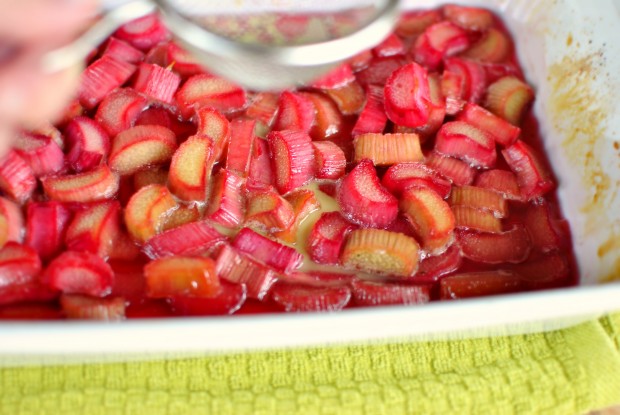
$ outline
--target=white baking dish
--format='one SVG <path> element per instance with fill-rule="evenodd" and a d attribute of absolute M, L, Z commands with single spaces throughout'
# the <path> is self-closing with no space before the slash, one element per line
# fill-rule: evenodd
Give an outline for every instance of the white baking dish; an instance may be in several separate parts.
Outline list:
<path fill-rule="evenodd" d="M 562 328 L 620 309 L 620 283 L 612 281 L 620 279 L 620 108 L 620 44 L 617 39 L 620 22 L 620 0 L 564 0 L 537 2 L 525 0 L 452 1 L 484 6 L 500 13 L 514 37 L 520 59 L 529 81 L 537 90 L 535 109 L 548 155 L 559 180 L 558 192 L 564 215 L 569 219 L 581 279 L 579 287 L 468 300 L 436 303 L 418 307 L 379 307 L 347 310 L 333 314 L 289 314 L 131 321 L 114 324 L 88 322 L 0 323 L 0 365 L 70 361 L 112 360 L 197 355 L 207 352 L 235 351 L 266 348 L 399 339 L 427 340 L 523 333 Z M 406 7 L 433 7 L 442 3 L 429 0 L 410 0 Z"/>

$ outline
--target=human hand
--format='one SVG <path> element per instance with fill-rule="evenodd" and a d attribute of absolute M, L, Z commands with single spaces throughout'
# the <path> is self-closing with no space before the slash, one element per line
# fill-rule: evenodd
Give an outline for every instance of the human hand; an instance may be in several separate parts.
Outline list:
<path fill-rule="evenodd" d="M 47 120 L 52 120 L 61 110 L 75 92 L 81 68 L 77 66 L 57 73 L 44 73 L 39 60 L 47 52 L 72 41 L 89 23 L 97 13 L 98 0 L 0 0 L 0 155 L 5 153 L 13 141 L 20 127 L 35 127 Z"/>

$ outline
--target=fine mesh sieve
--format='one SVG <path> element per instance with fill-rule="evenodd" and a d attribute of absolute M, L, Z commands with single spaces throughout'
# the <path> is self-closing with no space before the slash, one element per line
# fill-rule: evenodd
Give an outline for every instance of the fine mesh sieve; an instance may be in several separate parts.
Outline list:
<path fill-rule="evenodd" d="M 73 43 L 45 55 L 43 64 L 46 70 L 55 71 L 65 68 L 82 59 L 117 28 L 124 23 L 157 10 L 177 41 L 189 50 L 209 71 L 225 77 L 253 90 L 269 90 L 285 88 L 305 83 L 340 62 L 379 42 L 390 33 L 397 18 L 398 0 L 224 0 L 105 0 L 103 4 L 103 16 L 89 30 Z"/>

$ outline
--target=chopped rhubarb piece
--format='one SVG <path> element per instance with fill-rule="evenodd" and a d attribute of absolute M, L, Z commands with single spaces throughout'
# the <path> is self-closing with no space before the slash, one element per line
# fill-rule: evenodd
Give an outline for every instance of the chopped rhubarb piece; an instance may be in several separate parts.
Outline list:
<path fill-rule="evenodd" d="M 129 88 L 122 88 L 114 91 L 107 95 L 101 103 L 95 115 L 95 119 L 103 128 L 106 133 L 112 138 L 135 125 L 138 118 L 147 105 L 147 100 L 141 95 L 134 90 Z"/>
<path fill-rule="evenodd" d="M 248 228 L 243 228 L 237 235 L 233 241 L 232 246 L 241 252 L 252 257 L 256 260 L 281 272 L 288 272 L 296 269 L 301 266 L 303 259 L 302 255 L 293 248 L 282 244 L 266 237 Z"/>
<path fill-rule="evenodd" d="M 389 119 L 398 125 L 409 127 L 418 127 L 423 125 L 427 122 L 430 115 L 430 90 L 427 71 L 421 66 L 416 63 L 411 63 L 401 67 L 393 72 L 386 81 L 384 94 L 385 104 L 385 110 Z"/>
<path fill-rule="evenodd" d="M 127 62 L 135 64 L 143 60 L 144 56 L 143 52 L 135 48 L 128 43 L 124 41 L 114 37 L 110 37 L 106 43 L 105 48 L 103 51 L 103 55 L 108 55 L 113 57 L 118 60 Z"/>
<path fill-rule="evenodd" d="M 452 244 L 446 251 L 438 255 L 427 256 L 421 261 L 417 272 L 410 281 L 421 283 L 427 283 L 431 284 L 437 282 L 442 277 L 459 269 L 462 263 L 462 256 L 458 244 Z"/>
<path fill-rule="evenodd" d="M 563 255 L 556 253 L 542 256 L 535 259 L 530 259 L 526 262 L 514 266 L 513 268 L 521 277 L 525 285 L 529 289 L 545 289 L 557 287 L 565 284 L 570 276 L 570 268 L 567 260 Z"/>
<path fill-rule="evenodd" d="M 47 267 L 42 277 L 43 281 L 53 288 L 67 294 L 82 294 L 97 297 L 103 297 L 111 293 L 114 275 L 111 267 L 98 256 L 87 252 L 66 251 L 54 259 Z"/>
<path fill-rule="evenodd" d="M 349 222 L 338 212 L 324 212 L 315 223 L 309 235 L 306 248 L 311 259 L 320 264 L 338 264 L 343 244 L 348 234 L 357 227 Z"/>
<path fill-rule="evenodd" d="M 275 183 L 274 173 L 271 166 L 271 159 L 267 140 L 259 138 L 255 138 L 247 181 L 248 190 L 257 187 L 267 188 Z"/>
<path fill-rule="evenodd" d="M 352 81 L 342 86 L 331 89 L 326 89 L 325 91 L 330 98 L 335 102 L 338 108 L 343 115 L 350 115 L 357 114 L 362 110 L 365 100 L 365 94 L 362 85 L 356 81 Z"/>
<path fill-rule="evenodd" d="M 270 232 L 281 231 L 286 229 L 292 224 L 295 219 L 295 213 L 291 204 L 285 199 L 272 189 L 254 191 L 249 194 L 247 198 L 246 209 L 246 219 L 245 223 L 247 226 L 254 227 Z"/>
<path fill-rule="evenodd" d="M 382 179 L 382 183 L 385 188 L 397 197 L 401 195 L 404 190 L 411 187 L 427 187 L 435 191 L 444 199 L 450 194 L 451 188 L 451 183 L 434 170 L 423 163 L 400 163 L 392 165 L 386 172 Z"/>
<path fill-rule="evenodd" d="M 255 132 L 256 120 L 247 120 L 239 119 L 234 121 L 230 124 L 231 134 L 228 147 L 231 150 L 227 152 L 226 168 L 239 174 L 245 177 L 248 174 L 254 143 L 257 138 Z"/>
<path fill-rule="evenodd" d="M 122 85 L 129 79 L 136 69 L 135 65 L 125 61 L 118 60 L 106 54 L 88 66 L 82 75 L 78 93 L 80 104 L 85 108 L 89 110 L 93 109 L 111 92 Z"/>
<path fill-rule="evenodd" d="M 146 63 L 139 64 L 137 75 L 133 85 L 135 90 L 153 99 L 166 103 L 171 103 L 175 93 L 181 81 L 180 77 L 169 69 L 164 68 L 158 65 Z"/>
<path fill-rule="evenodd" d="M 65 160 L 62 150 L 54 140 L 49 137 L 43 135 L 27 134 L 22 134 L 16 141 L 13 146 L 15 152 L 21 156 L 28 164 L 31 168 L 35 176 L 38 177 L 56 173 L 63 169 Z"/>
<path fill-rule="evenodd" d="M 462 97 L 465 101 L 476 103 L 480 102 L 484 95 L 487 85 L 486 73 L 482 65 L 476 62 L 469 60 L 456 57 L 452 57 L 444 60 L 444 71 L 448 71 L 461 77 L 463 84 L 463 93 Z"/>
<path fill-rule="evenodd" d="M 455 186 L 452 190 L 449 199 L 450 206 L 462 205 L 490 211 L 498 218 L 502 218 L 508 216 L 508 206 L 506 201 L 502 196 L 502 195 L 494 191 L 474 186 Z"/>
<path fill-rule="evenodd" d="M 90 170 L 100 165 L 107 156 L 110 149 L 110 139 L 108 135 L 99 123 L 87 117 L 81 116 L 72 119 L 67 125 L 65 129 L 65 136 L 67 140 L 69 151 L 67 155 L 67 161 L 72 169 L 78 173 Z"/>
<path fill-rule="evenodd" d="M 196 111 L 197 124 L 198 124 L 196 135 L 202 135 L 207 136 L 214 142 L 214 160 L 218 161 L 221 160 L 229 144 L 231 137 L 231 127 L 230 123 L 226 117 L 218 111 L 212 108 L 204 107 Z"/>
<path fill-rule="evenodd" d="M 532 246 L 535 251 L 546 253 L 558 250 L 563 245 L 562 236 L 557 231 L 553 224 L 550 207 L 548 203 L 531 203 L 527 208 L 524 218 L 524 223 L 532 242 Z"/>
<path fill-rule="evenodd" d="M 519 67 L 514 64 L 510 62 L 506 63 L 496 63 L 480 62 L 486 74 L 487 81 L 488 85 L 493 83 L 501 78 L 508 76 L 512 76 L 517 77 L 523 79 L 524 77 Z"/>
<path fill-rule="evenodd" d="M 116 195 L 119 188 L 119 176 L 112 172 L 108 166 L 103 165 L 90 171 L 73 175 L 57 176 L 48 176 L 41 179 L 44 191 L 50 199 L 65 202 L 88 202 L 109 199 Z"/>
<path fill-rule="evenodd" d="M 205 201 L 207 198 L 207 194 L 214 161 L 214 146 L 213 142 L 209 137 L 196 135 L 189 138 L 179 146 L 172 156 L 168 177 L 168 185 L 172 193 L 182 200 L 191 201 Z"/>
<path fill-rule="evenodd" d="M 261 92 L 254 95 L 245 111 L 246 116 L 252 119 L 254 119 L 260 122 L 267 127 L 271 126 L 278 107 L 279 95 L 271 92 Z"/>
<path fill-rule="evenodd" d="M 376 85 L 368 85 L 366 92 L 366 102 L 364 107 L 357 119 L 352 131 L 352 136 L 355 137 L 361 134 L 368 133 L 383 133 L 387 122 L 387 117 L 384 110 L 384 105 L 383 88 Z"/>
<path fill-rule="evenodd" d="M 276 117 L 273 123 L 273 130 L 300 130 L 309 133 L 315 117 L 314 104 L 306 95 L 285 91 L 280 95 Z"/>
<path fill-rule="evenodd" d="M 352 282 L 351 289 L 352 287 L 353 300 L 357 305 L 368 306 L 397 305 L 395 304 L 411 305 L 428 303 L 430 300 L 430 285 L 408 285 L 389 282 L 376 281 L 370 280 L 357 279 Z"/>
<path fill-rule="evenodd" d="M 18 244 L 17 242 L 7 242 L 0 250 L 0 286 L 5 286 L 15 284 L 23 284 L 29 282 L 34 281 L 40 272 L 42 267 L 40 258 L 35 250 L 27 246 Z"/>
<path fill-rule="evenodd" d="M 314 149 L 315 171 L 315 177 L 318 179 L 337 179 L 344 175 L 346 166 L 346 158 L 343 150 L 334 143 L 330 141 L 313 141 L 312 145 Z"/>
<path fill-rule="evenodd" d="M 416 10 L 403 13 L 398 22 L 395 32 L 402 37 L 413 37 L 421 34 L 430 26 L 441 21 L 442 17 L 440 11 L 435 9 L 430 10 Z"/>
<path fill-rule="evenodd" d="M 116 37 L 129 43 L 133 46 L 141 50 L 145 51 L 150 49 L 154 46 L 164 41 L 169 37 L 169 33 L 165 26 L 156 14 L 151 14 L 136 19 L 129 22 L 120 27 L 115 33 Z"/>
<path fill-rule="evenodd" d="M 469 230 L 457 229 L 457 239 L 464 257 L 477 262 L 493 264 L 506 263 L 519 263 L 526 260 L 530 252 L 530 239 L 525 229 L 522 225 L 516 224 L 510 230 L 498 233 L 480 232 Z"/>
<path fill-rule="evenodd" d="M 165 218 L 162 228 L 163 232 L 192 222 L 195 222 L 202 219 L 204 215 L 204 207 L 205 206 L 193 203 L 191 204 L 181 204 Z"/>
<path fill-rule="evenodd" d="M 455 223 L 455 219 L 451 209 L 447 202 L 436 192 L 428 188 L 422 187 L 412 187 L 403 192 L 400 202 L 400 209 L 412 225 L 422 241 L 422 246 L 427 250 L 434 252 L 442 252 L 452 242 Z"/>
<path fill-rule="evenodd" d="M 171 42 L 162 42 L 149 49 L 145 56 L 143 60 L 144 62 L 152 64 L 156 64 L 163 67 L 167 67 L 172 66 L 174 69 L 175 63 L 168 59 L 168 49 Z"/>
<path fill-rule="evenodd" d="M 263 265 L 240 253 L 236 250 L 228 245 L 224 245 L 219 254 L 216 261 L 216 271 L 218 276 L 223 279 L 233 283 L 245 284 L 247 289 L 247 294 L 248 298 L 262 300 L 266 296 L 270 289 L 277 279 L 276 273 L 271 269 Z"/>
<path fill-rule="evenodd" d="M 465 51 L 462 56 L 475 60 L 484 62 L 497 63 L 505 61 L 510 53 L 511 46 L 510 41 L 504 32 L 494 28 L 491 28 L 485 32 L 480 39 Z"/>
<path fill-rule="evenodd" d="M 177 147 L 175 134 L 167 128 L 153 125 L 146 125 L 144 126 L 136 126 L 126 130 L 119 134 L 113 139 L 112 146 L 108 161 L 110 168 L 122 175 L 128 175 L 148 166 L 162 164 L 170 160 Z"/>
<path fill-rule="evenodd" d="M 383 87 L 387 80 L 394 71 L 409 62 L 403 56 L 392 56 L 394 57 L 382 58 L 376 58 L 371 61 L 369 66 L 356 74 L 357 81 L 363 86 L 376 85 Z"/>
<path fill-rule="evenodd" d="M 29 199 L 36 187 L 37 181 L 31 168 L 25 160 L 14 151 L 10 151 L 4 157 L 0 159 L 0 189 L 7 195 L 18 202 L 22 203 Z"/>
<path fill-rule="evenodd" d="M 435 144 L 435 151 L 447 155 L 459 158 L 475 166 L 484 167 L 493 167 L 496 162 L 497 154 L 494 140 L 481 130 L 467 123 L 460 121 L 445 122 L 437 134 Z"/>
<path fill-rule="evenodd" d="M 278 283 L 273 288 L 271 296 L 274 302 L 280 305 L 288 312 L 306 312 L 310 311 L 321 312 L 330 312 L 342 310 L 348 303 L 351 297 L 351 291 L 347 286 L 335 287 L 317 287 L 298 284 Z"/>
<path fill-rule="evenodd" d="M 492 212 L 468 206 L 457 205 L 452 207 L 452 211 L 455 219 L 455 224 L 457 228 L 472 229 L 484 232 L 490 232 L 497 233 L 501 232 L 502 228 L 500 219 L 495 216 Z"/>
<path fill-rule="evenodd" d="M 492 271 L 474 272 L 457 274 L 445 277 L 440 280 L 440 298 L 443 300 L 476 297 L 512 293 L 521 291 L 523 288 L 523 283 L 519 275 L 513 272 L 505 270 Z"/>
<path fill-rule="evenodd" d="M 481 130 L 493 138 L 499 144 L 505 147 L 513 144 L 520 135 L 521 129 L 513 125 L 476 104 L 468 103 L 462 112 L 458 115 L 457 120 L 465 122 Z"/>
<path fill-rule="evenodd" d="M 399 214 L 395 221 L 388 227 L 385 229 L 391 232 L 395 232 L 405 234 L 403 235 L 409 236 L 415 238 L 417 237 L 415 230 L 410 222 L 406 218 L 405 216 Z"/>
<path fill-rule="evenodd" d="M 214 177 L 209 201 L 205 215 L 215 222 L 227 228 L 236 228 L 244 221 L 245 200 L 242 188 L 244 182 L 243 178 L 231 171 L 222 168 Z"/>
<path fill-rule="evenodd" d="M 358 224 L 367 226 L 384 228 L 390 225 L 396 218 L 398 214 L 398 200 L 392 195 L 381 185 L 375 169 L 372 162 L 366 159 L 361 161 L 350 173 L 345 176 L 338 190 L 337 198 L 343 213 L 348 219 Z"/>
<path fill-rule="evenodd" d="M 111 298 L 94 298 L 89 296 L 65 294 L 60 297 L 60 304 L 64 315 L 70 319 L 82 319 L 110 321 L 123 320 L 125 317 L 125 309 L 126 305 L 124 299 L 119 297 Z"/>
<path fill-rule="evenodd" d="M 325 183 L 319 183 L 318 186 L 318 190 L 332 198 L 336 198 L 337 192 L 338 184 L 334 182 L 327 182 Z"/>
<path fill-rule="evenodd" d="M 392 165 L 397 163 L 418 162 L 424 159 L 420 145 L 420 140 L 418 135 L 414 133 L 402 134 L 388 134 L 366 133 L 356 137 L 354 141 L 354 158 L 353 162 L 357 163 L 364 159 L 368 159 L 372 161 L 374 165 L 381 166 Z"/>
<path fill-rule="evenodd" d="M 321 208 L 320 204 L 316 197 L 315 193 L 311 190 L 302 188 L 298 189 L 288 193 L 284 198 L 291 204 L 294 214 L 294 219 L 290 226 L 282 231 L 274 232 L 273 236 L 280 240 L 290 243 L 296 243 L 297 239 L 297 234 L 301 223 L 313 212 Z"/>
<path fill-rule="evenodd" d="M 455 5 L 445 5 L 442 9 L 444 16 L 453 23 L 465 29 L 475 31 L 483 31 L 491 27 L 494 23 L 493 15 L 488 10 L 480 8 Z"/>
<path fill-rule="evenodd" d="M 378 45 L 373 48 L 372 51 L 373 55 L 377 57 L 387 57 L 397 55 L 405 55 L 405 46 L 402 40 L 395 34 L 391 34 L 386 38 Z"/>
<path fill-rule="evenodd" d="M 153 106 L 148 108 L 140 113 L 135 121 L 134 125 L 138 126 L 143 125 L 156 125 L 164 127 L 173 130 L 176 128 L 175 123 L 174 116 L 171 111 L 165 108 L 161 107 L 157 107 Z"/>
<path fill-rule="evenodd" d="M 442 155 L 436 152 L 431 152 L 426 159 L 426 165 L 435 170 L 451 181 L 456 185 L 467 185 L 472 183 L 476 174 L 476 170 L 474 169 L 466 163 L 458 159 Z"/>
<path fill-rule="evenodd" d="M 57 306 L 43 303 L 22 303 L 1 307 L 0 310 L 0 319 L 7 320 L 59 320 L 63 318 L 63 315 Z M 1 295 L 1 288 L 0 290 L 0 297 Z"/>
<path fill-rule="evenodd" d="M 28 204 L 26 218 L 26 231 L 25 244 L 33 248 L 39 255 L 43 261 L 48 261 L 57 255 L 63 247 L 66 229 L 68 225 L 71 215 L 68 209 L 58 202 L 54 201 L 47 202 L 35 202 Z"/>
<path fill-rule="evenodd" d="M 11 304 L 26 302 L 37 302 L 52 301 L 58 297 L 58 291 L 51 288 L 49 286 L 38 281 L 34 281 L 21 284 L 15 284 L 4 286 L 0 286 L 0 306 Z"/>
<path fill-rule="evenodd" d="M 98 204 L 76 213 L 67 230 L 65 241 L 68 249 L 75 251 L 84 251 L 93 253 L 105 258 L 109 257 L 113 245 L 120 231 L 120 205 L 117 201 L 105 202 L 107 203 Z"/>
<path fill-rule="evenodd" d="M 165 48 L 166 56 L 166 63 L 174 63 L 172 70 L 177 73 L 183 78 L 187 78 L 205 71 L 201 63 L 197 60 L 195 56 L 173 42 L 169 42 Z"/>
<path fill-rule="evenodd" d="M 313 177 L 315 161 L 314 158 L 314 150 L 311 139 L 308 134 L 302 131 L 294 130 L 286 130 L 282 131 L 273 131 L 268 134 L 267 138 L 272 157 L 273 166 L 275 174 L 275 181 L 276 187 L 282 195 L 305 184 Z"/>
<path fill-rule="evenodd" d="M 340 260 L 345 267 L 374 273 L 402 278 L 409 278 L 416 272 L 418 265 L 419 246 L 415 239 L 402 234 L 379 229 L 354 229 L 347 238 L 341 253 Z"/>
<path fill-rule="evenodd" d="M 23 215 L 21 209 L 17 204 L 10 200 L 0 196 L 0 247 L 1 247 L 8 242 L 13 241 L 19 242 L 23 239 L 24 223 Z"/>
<path fill-rule="evenodd" d="M 140 247 L 138 247 L 125 229 L 121 228 L 117 233 L 114 238 L 108 258 L 110 260 L 118 260 L 133 261 L 138 259 L 141 255 Z"/>
<path fill-rule="evenodd" d="M 133 176 L 133 187 L 136 191 L 143 187 L 152 184 L 157 184 L 164 185 L 167 183 L 169 174 L 168 170 L 160 166 L 155 166 L 136 172 Z"/>
<path fill-rule="evenodd" d="M 286 274 L 282 274 L 278 277 L 280 281 L 292 284 L 301 284 L 305 286 L 315 286 L 319 287 L 334 286 L 349 286 L 357 278 L 354 274 L 350 274 L 338 272 L 316 271 L 312 271 L 308 272 L 291 272 Z"/>
<path fill-rule="evenodd" d="M 427 122 L 422 126 L 413 128 L 413 132 L 419 133 L 422 142 L 426 141 L 427 139 L 432 138 L 439 129 L 444 121 L 446 114 L 446 103 L 441 88 L 441 81 L 439 76 L 436 72 L 428 76 L 429 83 L 430 99 L 429 105 L 430 111 Z"/>
<path fill-rule="evenodd" d="M 445 109 L 447 115 L 456 115 L 462 110 L 466 103 L 464 98 L 465 92 L 465 83 L 463 75 L 448 70 L 444 70 L 441 76 L 440 84 L 441 88 L 441 92 L 445 99 Z"/>
<path fill-rule="evenodd" d="M 441 62 L 442 58 L 456 55 L 469 47 L 470 41 L 467 31 L 448 21 L 444 21 L 429 26 L 416 40 L 412 50 L 413 56 L 415 61 L 430 70 L 434 70 L 438 68 Z"/>
<path fill-rule="evenodd" d="M 215 262 L 209 258 L 175 256 L 153 260 L 144 266 L 144 274 L 146 281 L 146 295 L 151 298 L 163 298 L 175 296 L 215 297 L 220 291 L 220 282 L 215 270 Z"/>
<path fill-rule="evenodd" d="M 521 192 L 518 183 L 516 175 L 513 172 L 506 170 L 493 169 L 478 173 L 473 185 L 483 188 L 489 189 L 498 192 L 506 199 L 518 201 L 522 200 Z"/>
<path fill-rule="evenodd" d="M 349 63 L 344 63 L 336 67 L 312 82 L 311 86 L 315 88 L 324 89 L 334 89 L 345 85 L 355 80 L 355 75 Z"/>
<path fill-rule="evenodd" d="M 231 283 L 225 280 L 220 280 L 220 290 L 218 294 L 210 298 L 202 297 L 177 296 L 171 297 L 168 300 L 174 312 L 179 315 L 194 316 L 229 315 L 235 313 L 244 303 L 246 299 L 246 286 L 242 284 L 237 284 Z"/>
<path fill-rule="evenodd" d="M 143 187 L 132 196 L 127 205 L 124 214 L 125 223 L 130 234 L 137 242 L 144 242 L 155 235 L 161 232 L 166 216 L 178 206 L 171 194 L 166 187 L 154 184 Z"/>
<path fill-rule="evenodd" d="M 507 76 L 500 79 L 489 85 L 485 102 L 485 106 L 489 111 L 514 125 L 519 125 L 524 114 L 534 98 L 534 93 L 531 87 L 515 76 Z"/>
<path fill-rule="evenodd" d="M 519 139 L 512 145 L 502 150 L 502 154 L 510 168 L 515 174 L 522 194 L 527 200 L 531 200 L 540 197 L 552 189 L 555 185 L 548 170 L 542 163 L 539 157 L 532 148 Z"/>
<path fill-rule="evenodd" d="M 212 107 L 217 110 L 225 113 L 241 109 L 245 105 L 246 99 L 245 91 L 237 85 L 225 79 L 206 74 L 198 74 L 189 78 L 177 92 L 176 97 L 182 116 L 188 119 L 194 115 L 194 111 L 202 107 Z"/>
<path fill-rule="evenodd" d="M 65 149 L 65 141 L 63 135 L 58 128 L 54 125 L 48 122 L 45 122 L 32 130 L 31 129 L 31 133 L 37 135 L 42 135 L 51 139 L 64 151 Z M 69 120 L 82 114 L 82 111 L 77 111 L 77 109 L 73 115 L 62 123 L 63 120 L 57 122 L 57 125 L 65 126 L 69 121 Z M 75 104 L 78 106 L 80 104 Z"/>
<path fill-rule="evenodd" d="M 314 106 L 314 121 L 309 131 L 309 134 L 313 140 L 319 140 L 332 139 L 337 137 L 344 131 L 344 119 L 334 101 L 327 96 L 318 92 L 306 92 L 302 94 L 312 102 Z"/>
<path fill-rule="evenodd" d="M 199 255 L 210 252 L 213 248 L 225 241 L 226 237 L 218 232 L 215 228 L 205 221 L 199 221 L 185 224 L 156 235 L 149 239 L 143 246 L 143 252 L 151 259 L 177 255 L 184 256 L 190 256 Z"/>

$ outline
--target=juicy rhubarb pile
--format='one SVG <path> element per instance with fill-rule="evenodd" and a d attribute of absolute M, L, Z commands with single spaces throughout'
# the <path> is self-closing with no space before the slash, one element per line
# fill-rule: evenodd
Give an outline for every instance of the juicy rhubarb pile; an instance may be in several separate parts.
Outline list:
<path fill-rule="evenodd" d="M 554 193 L 555 182 L 541 148 L 530 106 L 535 97 L 516 62 L 513 42 L 499 19 L 487 10 L 452 5 L 404 14 L 394 33 L 371 50 L 361 53 L 311 84 L 291 91 L 254 93 L 207 72 L 173 41 L 155 14 L 126 24 L 90 55 L 77 96 L 58 123 L 20 134 L 13 149 L 0 160 L 0 318 L 83 318 L 113 320 L 138 317 L 239 314 L 282 311 L 331 311 L 373 305 L 406 305 L 565 286 L 577 281 L 568 226 L 560 217 Z"/>

